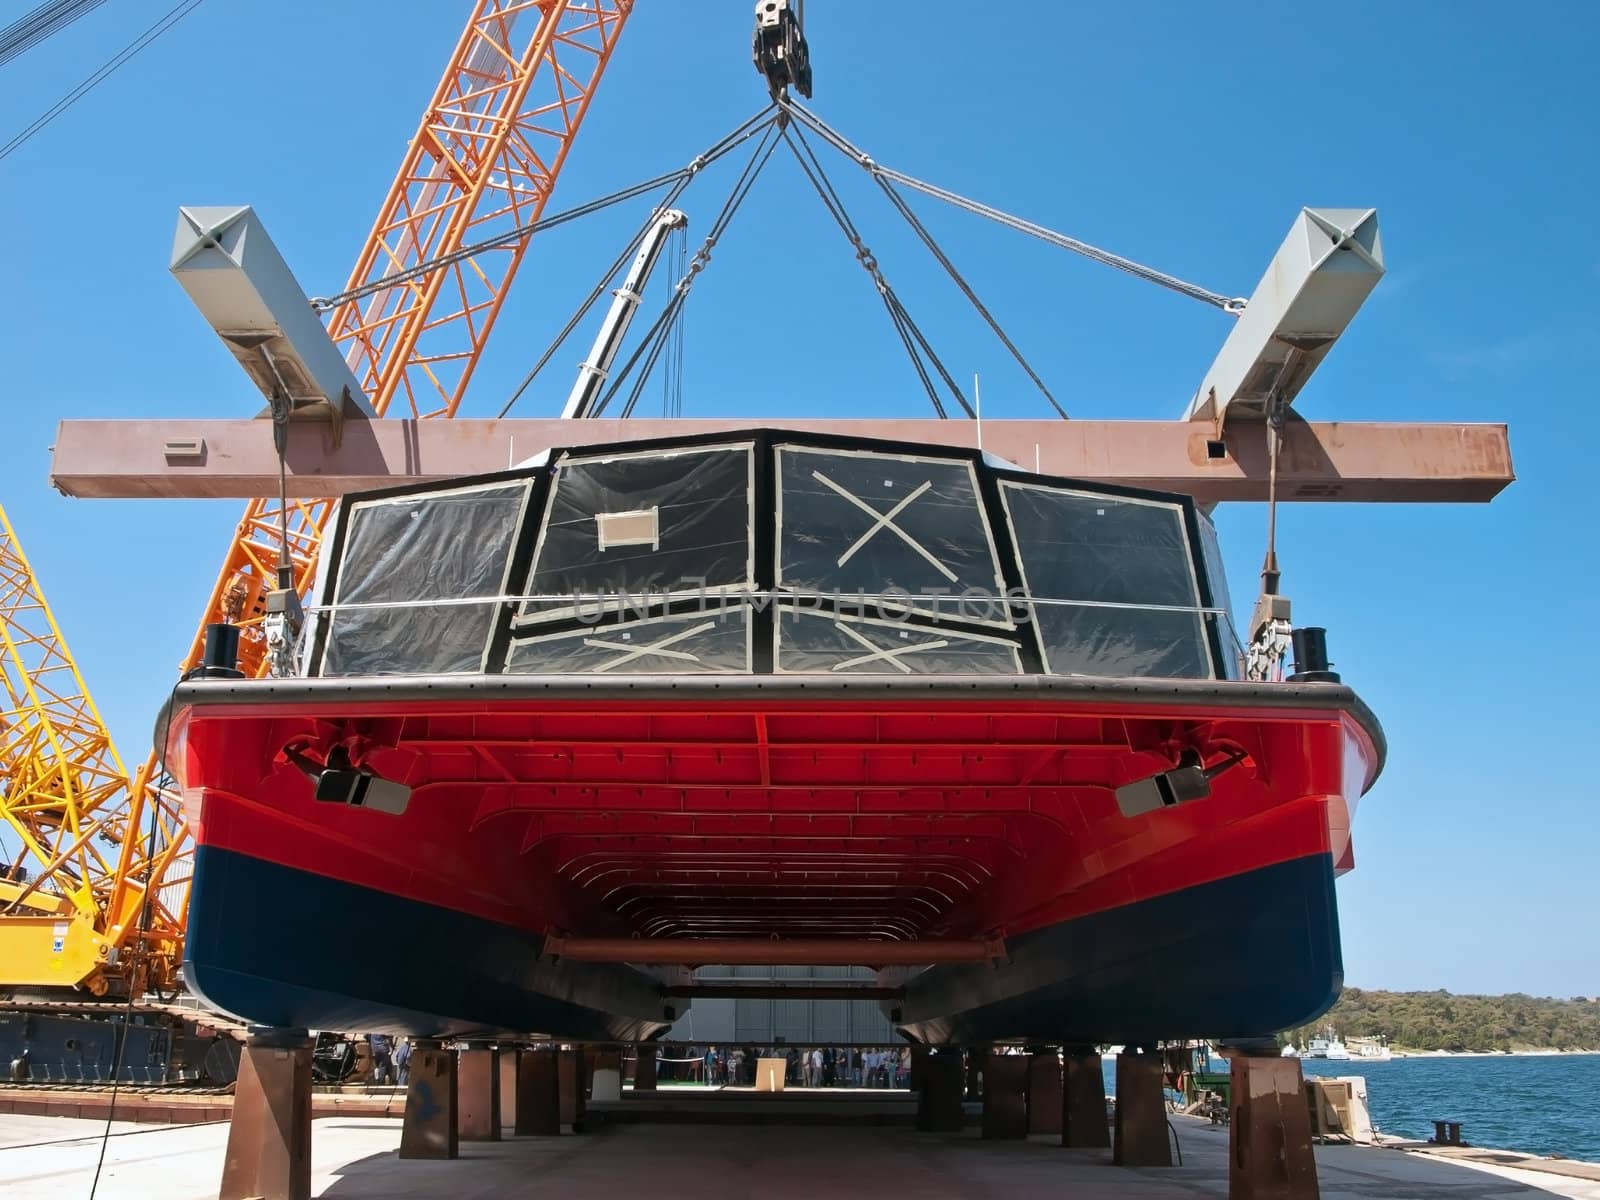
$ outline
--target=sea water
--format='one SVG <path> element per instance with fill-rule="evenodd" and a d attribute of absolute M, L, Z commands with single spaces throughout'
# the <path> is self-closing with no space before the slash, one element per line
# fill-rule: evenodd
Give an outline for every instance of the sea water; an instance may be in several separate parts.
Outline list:
<path fill-rule="evenodd" d="M 1425 1139 L 1433 1137 L 1435 1119 L 1461 1122 L 1463 1140 L 1474 1145 L 1600 1161 L 1600 1106 L 1595 1103 L 1600 1083 L 1600 1054 L 1568 1055 L 1420 1056 L 1382 1062 L 1303 1059 L 1304 1072 L 1324 1076 L 1354 1075 L 1366 1078 L 1371 1117 L 1381 1133 Z"/>
<path fill-rule="evenodd" d="M 1426 1140 L 1433 1136 L 1435 1119 L 1461 1123 L 1463 1140 L 1473 1145 L 1600 1162 L 1600 1054 L 1567 1055 L 1417 1056 L 1388 1061 L 1304 1059 L 1301 1066 L 1307 1075 L 1365 1077 L 1372 1122 L 1385 1134 Z M 1114 1060 L 1107 1058 L 1107 1092 L 1113 1091 L 1111 1076 Z"/>

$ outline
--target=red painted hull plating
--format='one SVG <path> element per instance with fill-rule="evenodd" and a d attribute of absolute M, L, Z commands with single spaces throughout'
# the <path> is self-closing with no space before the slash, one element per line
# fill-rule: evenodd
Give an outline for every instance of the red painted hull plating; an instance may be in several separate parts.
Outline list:
<path fill-rule="evenodd" d="M 943 937 L 1010 936 L 1295 858 L 1326 853 L 1348 868 L 1350 812 L 1380 766 L 1377 737 L 1346 704 L 1212 703 L 1183 696 L 1131 701 L 1042 693 L 1011 701 L 989 689 L 971 699 L 893 695 L 880 700 L 687 691 L 678 702 L 533 690 L 341 699 L 338 685 L 288 706 L 266 685 L 231 685 L 231 695 L 180 710 L 185 804 L 198 845 L 217 847 L 540 933 L 645 936 Z M 1130 818 L 1119 812 L 1113 788 L 1173 765 L 1179 746 L 1246 755 L 1214 781 L 1210 797 Z M 402 816 L 314 801 L 312 782 L 285 752 L 322 760 L 336 744 L 349 748 L 356 763 L 413 789 Z M 1207 684 L 1212 694 L 1250 686 Z"/>

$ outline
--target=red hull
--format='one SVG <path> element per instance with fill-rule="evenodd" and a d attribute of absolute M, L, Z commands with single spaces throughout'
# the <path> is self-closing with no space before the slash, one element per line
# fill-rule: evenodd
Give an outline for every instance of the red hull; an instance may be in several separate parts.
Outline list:
<path fill-rule="evenodd" d="M 846 685 L 775 679 L 695 684 L 665 678 L 589 678 L 260 681 L 187 685 L 180 694 L 171 744 L 200 856 L 193 923 L 212 932 L 190 948 L 193 983 L 223 977 L 232 1012 L 282 984 L 324 995 L 319 969 L 258 966 L 245 948 L 274 916 L 340 928 L 340 912 L 294 910 L 291 896 L 245 895 L 208 860 L 291 868 L 285 890 L 331 881 L 348 890 L 323 907 L 364 906 L 374 897 L 468 922 L 441 928 L 528 935 L 527 949 L 482 951 L 489 963 L 510 954 L 539 958 L 543 936 L 878 938 L 1005 938 L 1020 946 L 1058 930 L 1296 864 L 1350 862 L 1349 813 L 1380 767 L 1381 735 L 1348 689 L 1332 685 L 1254 685 L 1192 681 L 861 679 Z M 1172 767 L 1186 750 L 1208 762 L 1243 757 L 1213 780 L 1210 796 L 1129 818 L 1118 808 L 1114 788 Z M 412 788 L 403 814 L 317 801 L 307 770 L 339 749 L 357 766 Z M 395 996 L 365 996 L 351 1012 L 420 1031 L 490 1020 Z M 1286 935 L 1317 948 L 1307 1006 L 1337 990 L 1337 921 L 1328 896 L 1311 928 Z M 308 1020 L 322 999 L 239 1015 L 258 1020 Z M 404 993 L 409 975 L 384 985 Z"/>
<path fill-rule="evenodd" d="M 673 704 L 630 701 L 629 692 L 583 701 L 570 692 L 440 692 L 438 699 L 364 697 L 343 702 L 334 680 L 313 701 L 287 708 L 268 690 L 191 708 L 184 722 L 186 801 L 196 841 L 524 928 L 589 935 L 946 937 L 1007 936 L 1309 854 L 1328 854 L 1348 866 L 1350 810 L 1379 767 L 1374 739 L 1346 706 L 1103 699 L 1041 696 L 1008 701 L 987 688 L 977 699 L 809 699 L 794 693 L 725 698 L 702 689 Z M 1112 788 L 1171 766 L 1178 746 L 1244 751 L 1246 759 L 1214 780 L 1211 797 L 1128 819 L 1118 809 Z M 315 802 L 311 780 L 285 757 L 286 746 L 320 761 L 336 743 L 351 747 L 358 764 L 413 788 L 403 816 Z M 1206 684 L 1212 696 L 1249 686 Z"/>

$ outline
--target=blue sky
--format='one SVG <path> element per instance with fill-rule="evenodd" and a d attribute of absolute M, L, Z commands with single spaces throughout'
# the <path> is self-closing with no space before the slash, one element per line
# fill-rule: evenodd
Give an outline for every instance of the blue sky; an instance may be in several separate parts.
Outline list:
<path fill-rule="evenodd" d="M 1519 481 L 1490 506 L 1290 506 L 1280 517 L 1280 557 L 1299 623 L 1327 625 L 1336 664 L 1383 718 L 1391 744 L 1390 766 L 1356 821 L 1358 869 L 1340 883 L 1348 981 L 1361 986 L 1600 994 L 1597 773 L 1591 765 L 1600 540 L 1592 526 L 1595 452 L 1585 433 L 1600 386 L 1595 46 L 1600 10 L 1589 4 L 1356 3 L 1325 19 L 1283 4 L 1019 6 L 809 0 L 817 109 L 881 160 L 1228 294 L 1248 294 L 1302 204 L 1379 208 L 1390 273 L 1297 404 L 1310 418 L 1509 421 Z M 0 219 L 9 277 L 0 336 L 7 385 L 0 435 L 0 493 L 126 758 L 138 761 L 242 506 L 239 502 L 92 502 L 63 499 L 47 487 L 48 451 L 59 418 L 244 415 L 260 401 L 164 270 L 178 204 L 254 203 L 309 294 L 338 290 L 457 35 L 467 5 L 431 0 L 282 0 L 271 7 L 212 0 L 0 166 Z M 686 324 L 685 414 L 924 415 L 927 407 L 867 280 L 790 163 L 776 159 L 695 289 Z M 920 200 L 919 211 L 1075 417 L 1175 418 L 1225 335 L 1229 318 L 1202 305 Z M 745 0 L 641 1 L 557 188 L 560 207 L 679 165 L 761 104 Z M 982 372 L 986 416 L 1047 416 L 1043 403 L 864 180 L 841 159 L 833 174 L 887 274 L 959 377 Z M 644 211 L 635 207 L 536 239 L 463 413 L 491 416 Z M 121 47 L 165 6 L 116 0 L 0 71 L 0 141 Z M 1262 550 L 1264 511 L 1236 506 L 1220 513 L 1236 609 L 1249 611 Z M 703 236 L 728 180 L 714 175 L 685 196 L 693 237 Z M 562 364 L 518 406 L 522 415 L 554 414 L 571 380 Z"/>

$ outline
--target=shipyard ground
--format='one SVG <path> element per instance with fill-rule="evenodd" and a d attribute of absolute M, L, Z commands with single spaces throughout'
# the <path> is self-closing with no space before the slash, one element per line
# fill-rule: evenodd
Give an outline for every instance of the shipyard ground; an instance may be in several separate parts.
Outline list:
<path fill-rule="evenodd" d="M 1227 1131 L 1195 1118 L 1173 1118 L 1184 1165 L 1165 1169 L 1113 1168 L 1109 1150 L 1063 1149 L 1059 1138 L 1039 1134 L 1024 1141 L 983 1141 L 974 1126 L 959 1134 L 918 1133 L 905 1122 L 808 1125 L 604 1121 L 590 1134 L 461 1144 L 461 1158 L 449 1161 L 399 1161 L 400 1120 L 377 1117 L 320 1117 L 314 1125 L 312 1195 L 340 1200 L 425 1198 L 639 1196 L 656 1200 L 758 1197 L 762 1200 L 907 1196 L 949 1198 L 1064 1196 L 1169 1200 L 1228 1196 Z M 1381 1200 L 1437 1194 L 1459 1200 L 1552 1196 L 1600 1200 L 1600 1165 L 1543 1161 L 1537 1172 L 1491 1161 L 1460 1162 L 1469 1151 L 1409 1151 L 1325 1144 L 1316 1150 L 1322 1198 L 1373 1197 Z M 118 1122 L 108 1140 L 96 1200 L 209 1200 L 217 1195 L 228 1128 L 225 1122 L 172 1126 Z M 101 1148 L 103 1120 L 9 1114 L 0 1117 L 0 1194 L 11 1200 L 88 1200 Z M 716 1106 L 753 1114 L 760 1098 L 729 1096 Z"/>

